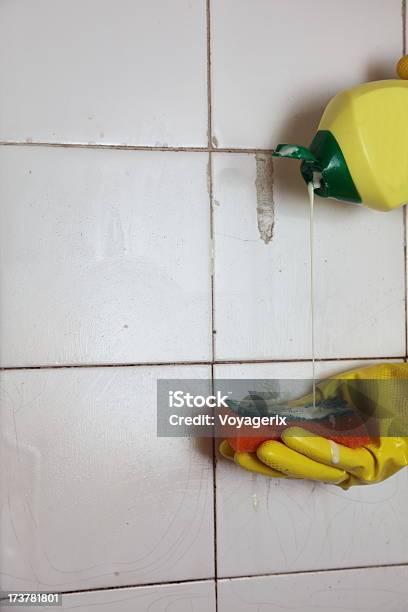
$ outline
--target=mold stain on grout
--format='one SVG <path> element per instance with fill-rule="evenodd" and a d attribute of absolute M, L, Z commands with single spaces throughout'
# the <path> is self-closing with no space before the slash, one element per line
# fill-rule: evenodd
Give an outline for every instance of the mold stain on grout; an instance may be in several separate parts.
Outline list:
<path fill-rule="evenodd" d="M 266 245 L 271 242 L 274 234 L 275 216 L 275 209 L 273 193 L 273 161 L 270 155 L 262 153 L 255 154 L 256 168 L 256 178 L 255 182 L 257 203 L 257 218 L 260 237 Z"/>

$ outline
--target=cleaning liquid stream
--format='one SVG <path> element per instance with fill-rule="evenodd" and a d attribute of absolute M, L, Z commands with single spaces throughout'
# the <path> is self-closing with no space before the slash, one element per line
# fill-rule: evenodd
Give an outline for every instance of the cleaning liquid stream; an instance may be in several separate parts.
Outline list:
<path fill-rule="evenodd" d="M 315 361 L 315 336 L 314 313 L 314 234 L 313 230 L 314 226 L 314 181 L 308 182 L 308 188 L 310 207 L 310 220 L 309 235 L 310 257 L 310 280 L 311 302 L 311 341 L 312 355 L 313 397 L 313 406 L 315 409 L 316 403 L 316 384 Z"/>

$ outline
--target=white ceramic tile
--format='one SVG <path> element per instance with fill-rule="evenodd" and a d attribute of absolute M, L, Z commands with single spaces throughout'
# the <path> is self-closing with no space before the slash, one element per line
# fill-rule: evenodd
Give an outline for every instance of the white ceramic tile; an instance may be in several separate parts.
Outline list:
<path fill-rule="evenodd" d="M 4 94 L 0 107 L 0 140 L 131 144 L 136 145 L 207 145 L 206 25 L 204 0 L 115 0 L 84 0 L 80 2 L 39 0 L 35 4 L 29 0 L 14 0 L 0 3 L 0 76 Z"/>
<path fill-rule="evenodd" d="M 63 600 L 62 610 L 74 610 L 78 612 L 93 612 L 97 610 L 103 612 L 215 612 L 215 603 L 214 582 L 207 581 L 201 582 L 165 585 L 101 591 L 64 595 Z"/>
<path fill-rule="evenodd" d="M 312 0 L 306 3 L 295 0 L 224 0 L 211 0 L 212 96 L 213 137 L 218 146 L 271 148 L 279 142 L 297 142 L 307 144 L 317 126 L 321 112 L 331 97 L 340 90 L 362 82 L 395 77 L 395 64 L 402 52 L 401 0 L 348 0 L 341 2 L 334 0 Z"/>
<path fill-rule="evenodd" d="M 274 576 L 229 580 L 223 580 L 218 583 L 218 612 L 287 612 L 287 610 L 297 610 L 301 612 L 311 612 L 335 610 L 342 612 L 406 612 L 408 595 L 408 567 L 390 567 L 386 568 L 378 568 L 279 576 Z"/>
<path fill-rule="evenodd" d="M 156 438 L 156 382 L 158 378 L 207 378 L 211 372 L 205 366 L 163 367 L 47 369 L 3 372 L 1 389 L 2 457 L 1 465 L 3 512 L 1 518 L 1 588 L 5 590 L 47 589 L 64 591 L 111 586 L 206 578 L 214 575 L 213 548 L 212 455 L 210 443 L 184 438 Z"/>
<path fill-rule="evenodd" d="M 408 529 L 405 518 L 405 509 L 408 503 L 408 470 L 403 470 L 381 484 L 352 488 L 346 492 L 335 486 L 305 481 L 298 482 L 270 479 L 241 470 L 234 464 L 220 457 L 217 463 L 217 539 L 218 575 L 222 577 L 241 576 L 283 572 L 404 563 L 408 562 Z M 311 374 L 310 363 L 231 365 L 216 366 L 216 378 L 308 378 Z M 361 361 L 317 364 L 317 377 L 325 377 L 361 365 Z"/>
<path fill-rule="evenodd" d="M 1 361 L 3 365 L 74 363 L 162 362 L 167 361 L 206 360 L 210 357 L 210 267 L 209 208 L 206 184 L 207 154 L 169 153 L 30 147 L 0 147 L 1 251 Z"/>
<path fill-rule="evenodd" d="M 315 300 L 316 350 L 317 356 L 338 357 L 383 357 L 405 354 L 405 282 L 404 259 L 404 242 L 403 209 L 387 213 L 380 213 L 361 207 L 349 206 L 319 198 L 315 208 Z"/>
<path fill-rule="evenodd" d="M 307 358 L 311 356 L 309 220 L 309 207 L 306 188 L 298 174 L 298 167 L 275 162 L 275 175 L 262 175 L 262 168 L 268 158 L 245 154 L 220 154 L 213 155 L 215 254 L 215 318 L 217 359 L 278 359 Z M 405 355 L 405 301 L 403 214 L 401 209 L 386 214 L 325 199 L 318 199 L 315 204 L 314 247 L 315 351 L 318 357 L 384 357 Z M 270 229 L 272 213 L 274 217 L 273 237 L 267 245 L 261 240 L 258 223 L 263 220 Z M 257 204 L 266 205 L 266 214 L 257 214 Z"/>

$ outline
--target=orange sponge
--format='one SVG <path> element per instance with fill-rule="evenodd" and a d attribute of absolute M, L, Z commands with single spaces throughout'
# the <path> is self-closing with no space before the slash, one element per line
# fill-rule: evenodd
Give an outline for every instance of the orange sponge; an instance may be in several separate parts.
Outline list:
<path fill-rule="evenodd" d="M 358 448 L 373 441 L 368 433 L 366 427 L 359 415 L 355 413 L 343 414 L 322 420 L 314 421 L 308 421 L 306 425 L 304 419 L 290 421 L 290 427 L 301 427 L 314 434 L 322 436 L 328 439 L 351 448 Z M 289 426 L 262 426 L 256 429 L 250 425 L 243 425 L 238 429 L 232 425 L 225 425 L 221 431 L 221 437 L 225 437 L 235 452 L 255 452 L 260 444 L 268 440 L 280 440 L 280 433 Z M 231 411 L 225 411 L 224 414 L 231 416 L 237 416 Z"/>

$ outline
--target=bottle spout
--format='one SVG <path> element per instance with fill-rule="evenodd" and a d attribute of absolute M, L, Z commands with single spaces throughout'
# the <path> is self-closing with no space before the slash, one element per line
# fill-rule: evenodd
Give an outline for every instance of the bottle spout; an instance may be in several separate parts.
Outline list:
<path fill-rule="evenodd" d="M 301 162 L 300 171 L 305 183 L 312 184 L 316 195 L 323 197 L 330 197 L 351 202 L 361 203 L 361 199 L 350 173 L 345 159 L 340 147 L 332 133 L 326 130 L 319 130 L 315 136 L 309 148 L 294 144 L 279 144 L 272 153 L 273 157 L 295 159 Z"/>
<path fill-rule="evenodd" d="M 285 158 L 295 159 L 310 163 L 316 163 L 317 160 L 313 153 L 306 147 L 294 144 L 279 144 L 276 148 L 272 153 L 272 156 L 276 157 Z"/>
<path fill-rule="evenodd" d="M 316 157 L 309 148 L 303 146 L 292 144 L 279 144 L 272 153 L 274 157 L 294 159 L 302 161 L 301 168 L 301 172 L 304 179 L 307 184 L 313 184 L 313 188 L 316 190 L 321 189 L 323 181 L 322 173 L 318 164 L 318 161 Z"/>

